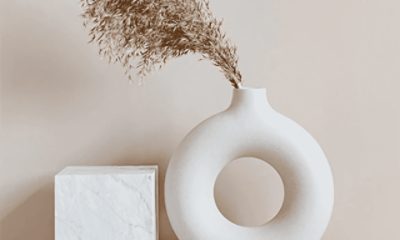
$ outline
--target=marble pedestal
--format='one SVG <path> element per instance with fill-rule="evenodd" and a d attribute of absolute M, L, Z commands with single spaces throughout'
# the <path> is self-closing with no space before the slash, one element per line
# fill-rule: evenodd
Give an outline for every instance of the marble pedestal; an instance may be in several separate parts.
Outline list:
<path fill-rule="evenodd" d="M 55 176 L 55 240 L 158 240 L 157 218 L 158 202 L 157 166 L 139 166 L 137 167 L 67 167 Z"/>

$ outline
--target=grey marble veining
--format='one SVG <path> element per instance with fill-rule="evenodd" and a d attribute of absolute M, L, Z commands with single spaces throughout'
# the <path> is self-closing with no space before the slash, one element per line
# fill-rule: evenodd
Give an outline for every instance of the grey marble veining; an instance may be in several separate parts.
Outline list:
<path fill-rule="evenodd" d="M 157 227 L 157 166 L 141 166 L 139 167 L 69 167 L 60 172 L 55 178 L 55 212 L 56 240 L 155 240 L 158 238 Z"/>

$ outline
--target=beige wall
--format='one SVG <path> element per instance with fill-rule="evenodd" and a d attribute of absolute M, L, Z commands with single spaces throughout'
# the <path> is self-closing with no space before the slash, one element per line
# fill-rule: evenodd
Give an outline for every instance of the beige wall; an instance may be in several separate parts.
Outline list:
<path fill-rule="evenodd" d="M 0 212 L 0 240 L 53 240 L 53 213 L 52 176 L 67 165 L 144 164 L 160 164 L 163 179 L 168 160 L 177 144 L 190 129 L 206 117 L 225 108 L 229 102 L 231 89 L 220 73 L 206 62 L 198 62 L 191 56 L 170 62 L 166 68 L 150 77 L 142 87 L 129 85 L 119 66 L 111 66 L 98 59 L 95 47 L 87 44 L 87 36 L 81 26 L 79 1 L 56 1 L 0 0 L 0 69 L 1 91 Z M 400 27 L 400 2 L 396 0 L 276 1 L 255 0 L 249 1 L 211 1 L 218 16 L 224 16 L 226 29 L 239 48 L 240 62 L 246 86 L 267 86 L 270 100 L 274 107 L 301 124 L 313 134 L 325 150 L 333 168 L 336 186 L 335 210 L 324 240 L 351 239 L 369 240 L 384 239 L 400 239 L 398 228 L 398 216 L 400 212 L 400 106 Z M 166 218 L 164 208 L 161 206 L 161 240 L 175 240 Z M 240 180 L 228 184 L 243 184 Z"/>

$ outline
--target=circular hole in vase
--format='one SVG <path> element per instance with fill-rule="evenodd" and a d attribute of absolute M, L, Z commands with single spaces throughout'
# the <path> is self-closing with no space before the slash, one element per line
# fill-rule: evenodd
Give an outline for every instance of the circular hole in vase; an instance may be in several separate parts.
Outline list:
<path fill-rule="evenodd" d="M 270 165 L 266 162 L 256 158 L 247 157 L 240 158 L 228 164 L 220 173 L 214 187 L 214 195 L 217 206 L 219 210 L 227 219 L 236 224 L 249 227 L 262 225 L 273 219 L 278 213 L 282 206 L 284 199 L 284 186 L 281 178 L 277 171 Z"/>

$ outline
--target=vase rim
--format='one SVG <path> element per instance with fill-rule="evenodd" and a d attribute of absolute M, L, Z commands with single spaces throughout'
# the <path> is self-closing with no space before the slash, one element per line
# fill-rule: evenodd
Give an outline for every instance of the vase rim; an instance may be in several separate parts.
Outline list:
<path fill-rule="evenodd" d="M 262 87 L 243 87 L 239 88 L 234 88 L 235 91 L 266 91 L 266 88 Z"/>

